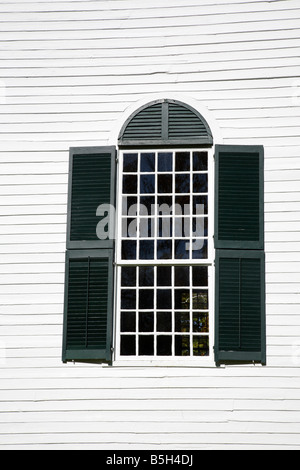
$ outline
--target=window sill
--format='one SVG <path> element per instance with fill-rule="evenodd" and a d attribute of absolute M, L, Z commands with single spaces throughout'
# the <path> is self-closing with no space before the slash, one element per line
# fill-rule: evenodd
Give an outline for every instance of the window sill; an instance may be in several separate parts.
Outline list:
<path fill-rule="evenodd" d="M 149 367 L 153 367 L 160 368 L 158 367 L 171 368 L 216 368 L 216 364 L 212 358 L 207 358 L 200 360 L 197 358 L 188 358 L 190 359 L 182 358 L 173 358 L 170 360 L 165 360 L 160 358 L 144 360 L 134 358 L 128 358 L 120 360 L 120 359 L 113 361 L 112 366 L 115 367 L 129 368 L 133 367 L 140 368 Z"/>

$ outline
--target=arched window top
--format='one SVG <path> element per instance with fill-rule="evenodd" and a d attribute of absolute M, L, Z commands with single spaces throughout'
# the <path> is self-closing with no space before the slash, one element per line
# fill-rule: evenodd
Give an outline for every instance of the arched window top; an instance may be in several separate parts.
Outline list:
<path fill-rule="evenodd" d="M 159 100 L 149 103 L 138 110 L 127 120 L 121 130 L 119 137 L 119 146 L 122 148 L 128 147 L 167 146 L 204 146 L 211 147 L 213 143 L 212 133 L 206 121 L 200 113 L 190 106 L 179 101 L 166 99 L 167 100 Z"/>

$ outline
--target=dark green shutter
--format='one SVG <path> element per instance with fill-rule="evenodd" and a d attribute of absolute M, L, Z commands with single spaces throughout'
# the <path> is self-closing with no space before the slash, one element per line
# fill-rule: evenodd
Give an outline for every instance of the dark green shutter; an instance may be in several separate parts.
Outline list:
<path fill-rule="evenodd" d="M 263 147 L 257 146 L 216 146 L 216 208 L 215 245 L 217 249 L 255 249 L 259 250 L 264 248 L 264 169 L 264 151 Z"/>
<path fill-rule="evenodd" d="M 265 257 L 263 251 L 223 250 L 218 250 L 216 262 L 216 339 L 215 344 L 216 362 L 229 361 L 256 361 L 265 364 L 266 360 L 265 329 Z"/>
<path fill-rule="evenodd" d="M 264 149 L 260 146 L 216 146 L 216 174 L 215 237 L 216 259 L 216 320 L 215 357 L 217 363 L 230 361 L 237 362 L 248 362 L 253 361 L 265 364 L 266 360 L 265 317 L 265 265 L 264 242 Z"/>
<path fill-rule="evenodd" d="M 67 240 L 65 283 L 64 331 L 63 340 L 63 362 L 74 361 L 88 361 L 111 362 L 113 312 L 114 252 L 114 240 L 108 238 L 104 240 L 98 239 L 96 230 L 101 218 L 96 215 L 98 207 L 103 204 L 115 206 L 115 175 L 116 149 L 112 147 L 102 147 L 98 148 L 75 148 L 70 150 L 70 165 Z"/>
<path fill-rule="evenodd" d="M 64 328 L 63 362 L 72 361 L 87 361 L 92 360 L 109 362 L 111 358 L 112 319 L 113 303 L 113 250 L 75 250 L 67 252 L 66 267 L 65 317 Z"/>
<path fill-rule="evenodd" d="M 70 168 L 69 189 L 68 212 L 68 234 L 67 249 L 98 248 L 112 248 L 113 244 L 110 240 L 104 241 L 98 239 L 96 232 L 97 223 L 101 220 L 96 215 L 97 209 L 100 205 L 109 204 L 115 207 L 115 173 L 116 151 L 115 147 L 98 147 L 93 148 L 74 148 L 70 150 Z"/>

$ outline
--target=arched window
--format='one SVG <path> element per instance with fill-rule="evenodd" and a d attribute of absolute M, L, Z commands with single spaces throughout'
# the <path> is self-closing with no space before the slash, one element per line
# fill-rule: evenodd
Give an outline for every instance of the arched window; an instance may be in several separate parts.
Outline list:
<path fill-rule="evenodd" d="M 208 124 L 198 112 L 183 103 L 170 100 L 160 100 L 146 105 L 133 114 L 124 125 L 119 136 L 119 185 L 117 262 L 120 288 L 117 293 L 117 357 L 129 359 L 137 359 L 197 360 L 212 355 L 210 336 L 210 284 L 213 278 L 212 233 L 213 218 L 209 216 L 209 207 L 213 205 L 213 155 L 211 150 L 213 139 Z"/>

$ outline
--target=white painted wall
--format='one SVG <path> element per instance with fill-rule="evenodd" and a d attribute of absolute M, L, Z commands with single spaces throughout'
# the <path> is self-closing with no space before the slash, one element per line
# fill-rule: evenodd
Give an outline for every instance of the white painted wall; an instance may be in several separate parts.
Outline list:
<path fill-rule="evenodd" d="M 300 6 L 298 0 L 265 1 L 261 0 L 85 0 L 48 1 L 0 0 L 0 350 L 0 449 L 43 448 L 166 449 L 277 448 L 300 449 L 300 124 Z M 268 367 L 235 367 L 198 369 L 160 368 L 130 369 L 61 364 L 68 163 L 68 147 L 108 144 L 122 119 L 137 102 L 151 100 L 154 94 L 177 95 L 196 102 L 209 114 L 212 124 L 226 144 L 260 144 L 265 146 L 266 159 L 267 345 Z"/>

